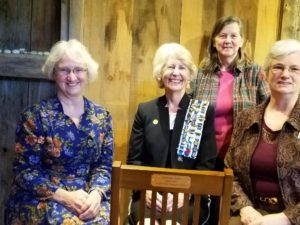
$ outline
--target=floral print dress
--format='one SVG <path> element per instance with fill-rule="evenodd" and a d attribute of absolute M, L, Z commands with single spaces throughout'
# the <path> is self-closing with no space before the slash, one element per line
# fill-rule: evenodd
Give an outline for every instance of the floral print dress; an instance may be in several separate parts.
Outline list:
<path fill-rule="evenodd" d="M 113 154 L 113 136 L 111 115 L 101 106 L 95 104 L 84 97 L 84 114 L 81 116 L 78 128 L 69 117 L 64 114 L 62 106 L 58 98 L 53 98 L 48 100 L 44 100 L 37 104 L 25 110 L 22 115 L 16 131 L 16 152 L 17 156 L 14 165 L 15 178 L 6 207 L 5 218 L 6 224 L 102 224 L 100 225 L 109 224 L 110 206 L 110 194 L 111 174 Z M 89 192 L 95 189 L 103 193 L 100 212 L 94 220 L 86 221 L 82 221 L 71 211 L 52 199 L 52 195 L 59 188 L 71 191 L 82 189 Z"/>

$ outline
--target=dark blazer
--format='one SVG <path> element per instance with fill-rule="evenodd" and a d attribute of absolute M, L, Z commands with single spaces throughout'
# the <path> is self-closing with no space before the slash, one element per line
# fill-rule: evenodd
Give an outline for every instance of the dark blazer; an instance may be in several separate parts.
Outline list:
<path fill-rule="evenodd" d="M 127 163 L 130 164 L 160 167 L 166 167 L 168 156 L 169 145 L 171 145 L 171 168 L 188 169 L 213 169 L 217 150 L 216 145 L 214 123 L 214 108 L 211 106 L 208 107 L 198 154 L 196 159 L 192 159 L 184 157 L 179 158 L 177 154 L 177 150 L 184 121 L 190 99 L 188 95 L 184 95 L 179 105 L 181 109 L 177 111 L 172 137 L 172 141 L 170 144 L 169 115 L 168 108 L 166 107 L 167 101 L 165 96 L 160 97 L 151 101 L 145 103 L 141 103 L 136 114 L 131 133 Z"/>

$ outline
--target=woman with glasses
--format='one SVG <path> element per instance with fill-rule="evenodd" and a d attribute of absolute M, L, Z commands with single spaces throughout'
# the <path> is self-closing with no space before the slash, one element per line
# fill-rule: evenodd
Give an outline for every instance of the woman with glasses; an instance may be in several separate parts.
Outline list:
<path fill-rule="evenodd" d="M 233 215 L 229 224 L 234 225 L 238 224 L 249 225 L 300 225 L 300 125 L 300 42 L 296 40 L 282 40 L 275 43 L 267 57 L 265 66 L 267 77 L 271 92 L 270 98 L 264 103 L 254 108 L 243 111 L 238 116 L 235 124 L 231 143 L 227 154 L 225 158 L 225 165 L 233 169 L 235 177 L 233 189 L 232 202 L 231 208 Z"/>
<path fill-rule="evenodd" d="M 16 175 L 6 207 L 5 218 L 5 224 L 109 224 L 110 204 L 110 190 L 113 148 L 113 142 L 112 121 L 110 113 L 103 107 L 92 102 L 83 96 L 84 87 L 97 76 L 98 65 L 92 58 L 85 46 L 75 39 L 67 41 L 60 41 L 53 46 L 47 59 L 42 69 L 49 77 L 55 81 L 57 88 L 57 96 L 51 99 L 45 100 L 24 110 L 16 129 L 16 145 L 15 149 L 17 157 L 14 162 L 14 171 Z"/>

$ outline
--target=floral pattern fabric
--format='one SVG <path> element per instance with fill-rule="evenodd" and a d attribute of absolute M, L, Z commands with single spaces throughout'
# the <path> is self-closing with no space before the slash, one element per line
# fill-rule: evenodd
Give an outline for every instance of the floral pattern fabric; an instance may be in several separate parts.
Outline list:
<path fill-rule="evenodd" d="M 110 194 L 111 174 L 113 154 L 113 142 L 112 121 L 111 116 L 108 111 L 101 106 L 95 104 L 84 97 L 84 114 L 81 116 L 78 128 L 68 116 L 64 114 L 62 106 L 57 98 L 52 98 L 30 107 L 23 112 L 16 131 L 16 145 L 15 150 L 17 155 L 14 165 L 15 178 L 6 207 L 6 224 L 103 224 L 109 224 L 110 204 Z M 71 191 L 82 189 L 89 192 L 95 189 L 99 190 L 103 195 L 101 202 L 101 210 L 95 219 L 91 221 L 82 221 L 72 212 L 59 203 L 52 200 L 52 195 L 59 188 Z"/>

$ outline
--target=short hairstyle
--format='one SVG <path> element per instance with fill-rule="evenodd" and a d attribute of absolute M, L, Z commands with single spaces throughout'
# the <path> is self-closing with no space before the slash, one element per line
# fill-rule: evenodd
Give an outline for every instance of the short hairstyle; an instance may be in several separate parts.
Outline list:
<path fill-rule="evenodd" d="M 272 62 L 273 59 L 277 60 L 281 58 L 289 55 L 295 53 L 300 53 L 300 43 L 298 40 L 294 39 L 287 39 L 285 40 L 280 40 L 274 43 L 265 60 L 264 69 L 267 73 L 268 72 Z"/>
<path fill-rule="evenodd" d="M 99 66 L 97 62 L 93 59 L 88 51 L 88 50 L 82 43 L 75 39 L 72 39 L 68 41 L 63 40 L 59 41 L 53 45 L 47 58 L 43 66 L 42 67 L 42 71 L 46 74 L 47 74 L 50 79 L 53 79 L 54 73 L 54 69 L 58 62 L 64 58 L 64 57 L 68 57 L 70 59 L 75 61 L 76 62 L 86 65 L 88 72 L 88 81 L 92 81 L 96 79 L 98 75 L 98 68 Z"/>
<path fill-rule="evenodd" d="M 219 63 L 218 53 L 216 48 L 214 45 L 215 39 L 216 37 L 226 25 L 232 24 L 235 23 L 237 24 L 239 28 L 239 32 L 242 38 L 244 39 L 244 27 L 242 22 L 240 18 L 235 16 L 226 16 L 219 19 L 218 19 L 214 26 L 209 39 L 207 50 L 208 55 L 201 63 L 201 67 L 205 67 L 203 68 L 208 72 L 212 72 Z M 238 62 L 245 62 L 246 64 L 250 63 L 250 60 L 244 50 L 244 45 L 240 48 L 239 48 L 237 56 L 235 60 L 235 64 Z"/>
<path fill-rule="evenodd" d="M 171 59 L 176 59 L 183 63 L 189 69 L 191 77 L 190 76 L 191 80 L 196 79 L 197 69 L 192 56 L 190 52 L 183 46 L 177 43 L 165 43 L 160 46 L 157 50 L 154 57 L 153 62 L 153 76 L 156 80 L 158 84 L 159 88 L 164 88 L 164 85 L 162 79 L 163 71 L 165 68 L 167 62 Z"/>

